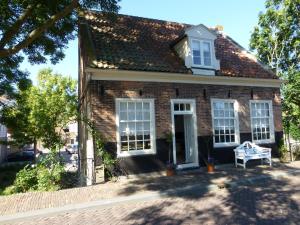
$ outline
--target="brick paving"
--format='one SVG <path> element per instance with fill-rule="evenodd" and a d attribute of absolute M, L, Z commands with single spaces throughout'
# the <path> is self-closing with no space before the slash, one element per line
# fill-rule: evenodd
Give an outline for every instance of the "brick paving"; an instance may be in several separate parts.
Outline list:
<path fill-rule="evenodd" d="M 97 200 L 106 199 L 123 196 L 129 196 L 148 193 L 156 193 L 171 189 L 175 187 L 181 187 L 192 184 L 203 184 L 203 186 L 209 184 L 220 184 L 229 181 L 236 181 L 242 178 L 256 177 L 257 175 L 266 174 L 266 175 L 278 172 L 286 171 L 292 169 L 300 169 L 300 162 L 296 162 L 289 164 L 281 164 L 277 163 L 272 169 L 265 166 L 256 166 L 246 170 L 240 169 L 236 169 L 231 167 L 218 169 L 214 174 L 208 174 L 205 172 L 201 171 L 185 173 L 172 177 L 159 176 L 161 177 L 153 176 L 141 179 L 123 179 L 117 182 L 111 182 L 90 187 L 85 187 L 59 191 L 55 192 L 39 192 L 20 194 L 9 196 L 4 196 L 0 197 L 0 216 L 11 215 L 17 213 L 30 211 L 47 208 L 65 206 L 63 205 L 83 203 Z M 182 206 L 182 198 L 178 198 L 175 194 L 172 199 L 175 201 L 174 205 Z M 83 211 L 71 213 L 70 216 L 76 218 L 76 213 L 81 213 Z M 160 200 L 163 202 L 167 202 L 167 200 Z M 138 206 L 131 208 L 135 209 L 139 207 Z M 143 203 L 137 203 L 137 205 L 142 204 L 143 206 Z M 69 215 L 68 213 L 63 215 Z"/>
<path fill-rule="evenodd" d="M 300 218 L 300 178 L 292 175 L 284 179 L 276 180 L 270 180 L 250 186 L 234 188 L 235 189 L 224 189 L 211 193 L 199 194 L 195 193 L 188 195 L 163 198 L 154 200 L 121 204 L 111 207 L 97 207 L 90 209 L 79 210 L 23 220 L 5 224 L 10 225 L 38 225 L 49 224 L 53 225 L 60 224 L 158 224 L 283 224 L 299 224 Z"/>

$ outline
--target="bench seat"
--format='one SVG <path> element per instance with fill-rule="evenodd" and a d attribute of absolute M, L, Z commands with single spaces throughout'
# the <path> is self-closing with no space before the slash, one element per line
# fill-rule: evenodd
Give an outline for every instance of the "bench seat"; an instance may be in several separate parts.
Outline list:
<path fill-rule="evenodd" d="M 245 142 L 236 148 L 234 149 L 235 155 L 235 166 L 241 166 L 245 169 L 246 167 L 246 163 L 250 160 L 261 159 L 261 163 L 263 163 L 263 160 L 266 159 L 268 160 L 270 166 L 272 166 L 271 153 L 271 148 L 267 148 L 261 147 L 255 144 L 248 141 Z M 238 160 L 241 160 L 242 162 L 241 164 Z"/>

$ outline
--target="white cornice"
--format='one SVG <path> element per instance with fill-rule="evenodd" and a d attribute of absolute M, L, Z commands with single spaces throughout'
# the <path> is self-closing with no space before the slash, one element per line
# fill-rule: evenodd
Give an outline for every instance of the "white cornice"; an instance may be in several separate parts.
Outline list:
<path fill-rule="evenodd" d="M 206 75 L 197 75 L 174 73 L 148 72 L 142 71 L 115 70 L 109 70 L 90 68 L 86 68 L 84 71 L 91 74 L 91 80 L 100 80 L 123 81 L 130 81 L 153 82 L 181 83 L 201 84 L 220 85 L 240 86 L 263 87 L 270 87 L 279 88 L 283 82 L 282 80 L 274 79 L 251 78 L 241 77 L 212 76 Z"/>

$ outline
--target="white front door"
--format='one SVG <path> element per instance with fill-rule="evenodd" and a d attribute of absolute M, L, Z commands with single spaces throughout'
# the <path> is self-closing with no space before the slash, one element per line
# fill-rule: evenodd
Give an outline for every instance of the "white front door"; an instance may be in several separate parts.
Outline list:
<path fill-rule="evenodd" d="M 184 168 L 195 167 L 199 166 L 198 157 L 197 131 L 196 111 L 195 100 L 191 99 L 175 99 L 171 101 L 172 123 L 173 147 L 173 157 L 174 163 L 178 169 Z"/>

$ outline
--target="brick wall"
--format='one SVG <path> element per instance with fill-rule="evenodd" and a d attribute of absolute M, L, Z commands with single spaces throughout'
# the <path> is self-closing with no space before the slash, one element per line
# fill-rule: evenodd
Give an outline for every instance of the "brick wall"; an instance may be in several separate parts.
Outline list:
<path fill-rule="evenodd" d="M 239 104 L 239 115 L 240 133 L 251 133 L 250 123 L 249 100 L 253 99 L 272 100 L 273 104 L 274 119 L 275 131 L 280 132 L 282 129 L 280 90 L 277 88 L 270 88 L 227 86 L 204 85 L 198 84 L 188 84 L 166 83 L 144 82 L 106 81 L 93 81 L 90 83 L 91 93 L 92 115 L 97 127 L 103 134 L 109 142 L 116 142 L 115 107 L 115 98 L 127 98 L 131 97 L 144 98 L 155 98 L 155 108 L 156 138 L 163 138 L 163 132 L 171 130 L 171 112 L 170 99 L 183 98 L 187 98 L 196 99 L 196 108 L 198 128 L 198 136 L 210 136 L 212 131 L 210 98 L 236 99 Z M 251 92 L 253 97 L 251 97 Z"/>

